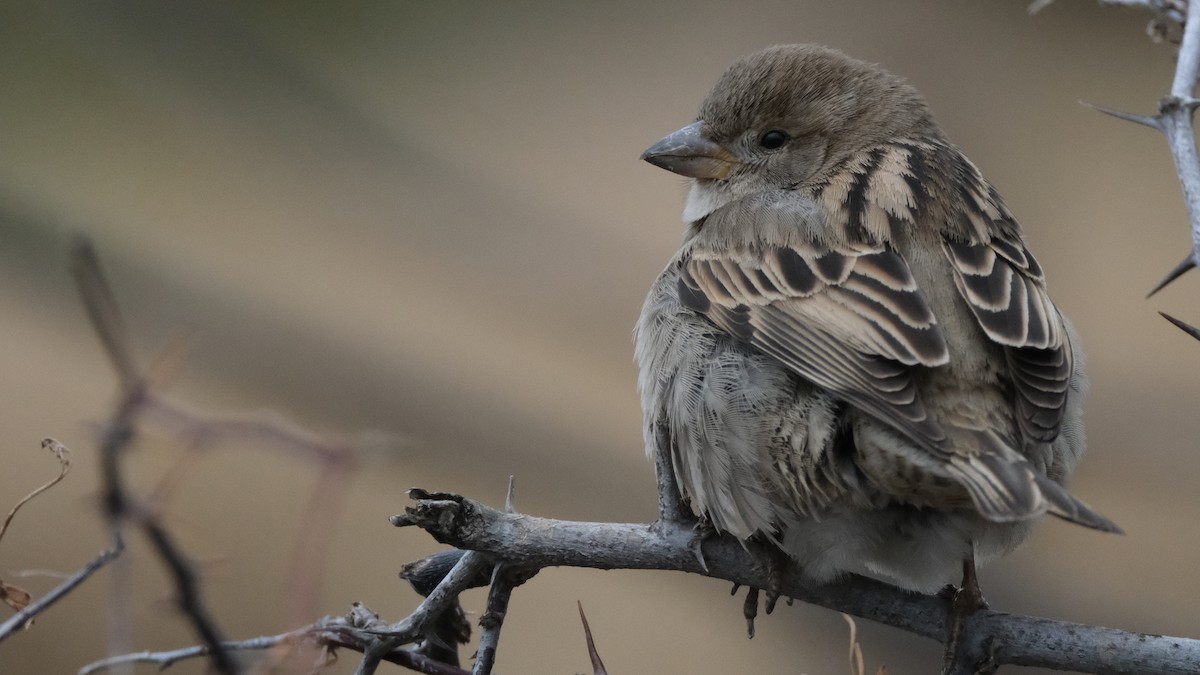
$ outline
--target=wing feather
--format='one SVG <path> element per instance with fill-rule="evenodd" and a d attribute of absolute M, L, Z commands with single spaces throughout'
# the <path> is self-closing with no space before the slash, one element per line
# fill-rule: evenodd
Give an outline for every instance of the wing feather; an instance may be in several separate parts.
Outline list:
<path fill-rule="evenodd" d="M 804 245 L 784 245 L 758 250 L 747 247 L 721 252 L 697 246 L 686 260 L 679 281 L 679 298 L 688 307 L 709 317 L 718 327 L 780 360 L 805 378 L 828 389 L 894 427 L 930 451 L 944 454 L 945 433 L 925 410 L 912 378 L 912 367 L 944 365 L 950 357 L 939 324 L 901 255 L 882 246 L 836 249 L 807 241 Z"/>
<path fill-rule="evenodd" d="M 1046 292 L 1040 266 L 1015 235 L 999 232 L 989 240 L 977 241 L 945 238 L 942 249 L 953 266 L 957 288 L 988 337 L 1004 347 L 1017 395 L 1017 418 L 1023 434 L 1031 440 L 1050 441 L 1057 437 L 1060 431 L 1073 372 L 1073 356 L 1063 320 Z"/>

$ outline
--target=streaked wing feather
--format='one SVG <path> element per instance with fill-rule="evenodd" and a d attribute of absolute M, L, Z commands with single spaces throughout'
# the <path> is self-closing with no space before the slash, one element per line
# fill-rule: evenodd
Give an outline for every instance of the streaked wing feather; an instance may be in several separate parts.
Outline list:
<path fill-rule="evenodd" d="M 946 364 L 949 356 L 939 324 L 901 256 L 880 246 L 872 250 L 834 251 L 813 245 L 802 248 L 783 246 L 759 252 L 740 250 L 721 255 L 708 250 L 694 250 L 679 278 L 679 297 L 686 306 L 709 317 L 718 327 L 780 360 L 802 376 L 843 396 L 846 400 L 890 424 L 933 453 L 944 453 L 945 434 L 922 405 L 911 377 L 911 366 Z"/>
<path fill-rule="evenodd" d="M 953 266 L 958 289 L 989 338 L 1004 346 L 1017 394 L 1018 421 L 1023 432 L 1030 440 L 1049 441 L 1059 436 L 1073 368 L 1073 357 L 1062 318 L 1046 293 L 1040 266 L 1016 236 L 998 233 L 988 241 L 944 240 L 943 249 Z"/>

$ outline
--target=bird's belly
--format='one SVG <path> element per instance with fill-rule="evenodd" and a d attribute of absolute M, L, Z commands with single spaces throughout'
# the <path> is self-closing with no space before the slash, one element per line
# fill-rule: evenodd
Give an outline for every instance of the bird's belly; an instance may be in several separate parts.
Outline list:
<path fill-rule="evenodd" d="M 987 521 L 974 512 L 925 509 L 892 503 L 875 509 L 864 509 L 853 506 L 835 505 L 816 518 L 796 519 L 786 528 L 782 547 L 798 563 L 804 575 L 818 582 L 828 582 L 850 573 L 880 577 L 910 590 L 931 592 L 958 580 L 963 560 L 973 554 L 976 565 L 982 565 L 1011 551 L 1027 537 L 1036 521 L 1001 523 Z"/>

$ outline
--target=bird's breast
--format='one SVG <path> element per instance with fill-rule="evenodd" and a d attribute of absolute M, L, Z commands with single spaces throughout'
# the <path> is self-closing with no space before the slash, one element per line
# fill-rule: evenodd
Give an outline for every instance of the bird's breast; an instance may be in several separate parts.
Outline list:
<path fill-rule="evenodd" d="M 680 489 L 698 511 L 705 513 L 719 529 L 744 538 L 760 532 L 772 536 L 782 524 L 800 514 L 816 514 L 848 489 L 835 448 L 843 408 L 832 396 L 800 378 L 779 362 L 719 330 L 704 317 L 683 306 L 677 295 L 678 267 L 672 266 L 661 276 L 649 294 L 635 337 L 648 450 L 654 451 L 655 428 L 667 428 L 672 464 Z"/>

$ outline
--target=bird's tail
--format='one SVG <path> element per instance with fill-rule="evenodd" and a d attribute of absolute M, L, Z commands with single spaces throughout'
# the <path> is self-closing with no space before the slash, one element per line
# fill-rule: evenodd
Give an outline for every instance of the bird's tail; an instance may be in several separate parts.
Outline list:
<path fill-rule="evenodd" d="M 1004 443 L 993 432 L 958 429 L 954 431 L 976 436 L 980 442 L 969 444 L 975 452 L 955 457 L 952 462 L 956 476 L 967 489 L 978 511 L 989 520 L 1005 522 L 1029 519 L 1048 513 L 1074 523 L 1105 532 L 1122 533 L 1121 529 L 1113 522 L 1070 494 L 1065 488 L 1049 478 Z"/>

